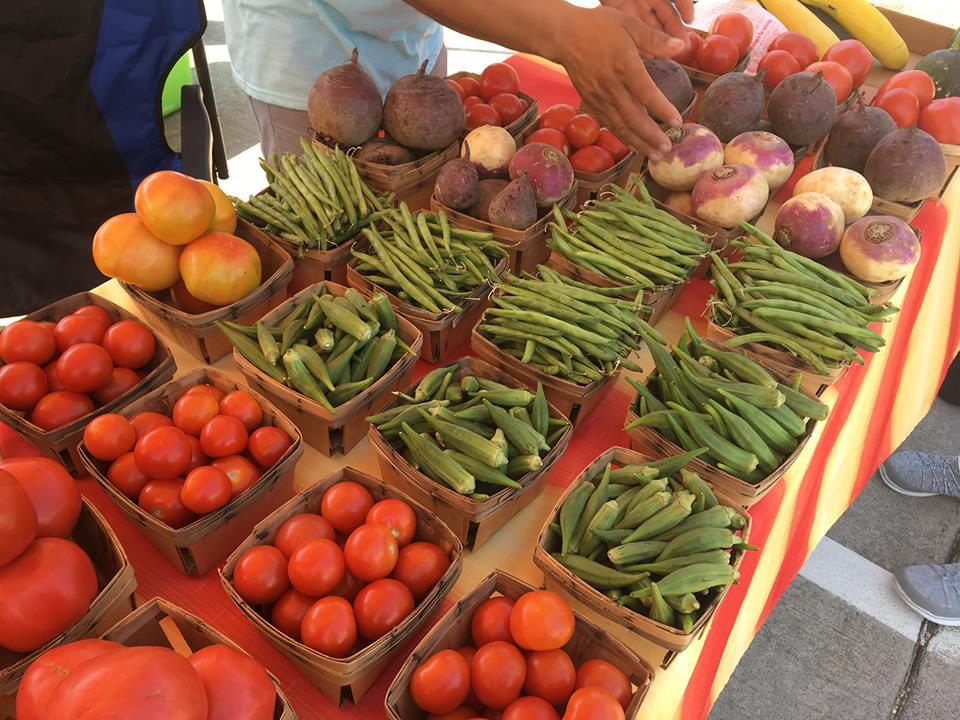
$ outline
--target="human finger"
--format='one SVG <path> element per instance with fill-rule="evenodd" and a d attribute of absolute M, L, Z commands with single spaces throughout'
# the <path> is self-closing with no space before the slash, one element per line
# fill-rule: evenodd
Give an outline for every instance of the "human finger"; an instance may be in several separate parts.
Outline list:
<path fill-rule="evenodd" d="M 677 109 L 665 96 L 650 77 L 643 62 L 639 60 L 628 64 L 622 74 L 622 79 L 630 95 L 643 105 L 647 110 L 649 114 L 674 127 L 682 123 L 682 119 Z"/>
<path fill-rule="evenodd" d="M 624 28 L 638 49 L 649 53 L 657 57 L 669 58 L 686 49 L 686 37 L 673 37 L 659 30 L 653 28 L 634 16 L 624 15 L 623 20 Z"/>
<path fill-rule="evenodd" d="M 677 10 L 673 3 L 668 0 L 656 0 L 652 9 L 657 17 L 659 22 L 658 23 L 665 33 L 673 37 L 678 38 L 686 42 L 686 31 Z"/>
<path fill-rule="evenodd" d="M 631 92 L 625 83 L 613 88 L 611 93 L 614 105 L 621 118 L 630 139 L 635 147 L 642 148 L 652 157 L 658 157 L 670 149 L 671 143 L 657 123 L 650 116 L 646 109 Z"/>
<path fill-rule="evenodd" d="M 673 0 L 674 4 L 679 12 L 684 22 L 688 24 L 693 22 L 694 16 L 694 4 L 693 0 Z"/>

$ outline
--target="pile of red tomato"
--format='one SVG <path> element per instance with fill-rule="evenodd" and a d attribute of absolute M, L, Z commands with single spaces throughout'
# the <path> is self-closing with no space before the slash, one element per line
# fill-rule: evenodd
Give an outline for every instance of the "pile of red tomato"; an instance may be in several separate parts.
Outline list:
<path fill-rule="evenodd" d="M 153 360 L 156 346 L 154 335 L 146 326 L 135 320 L 115 320 L 103 307 L 87 305 L 53 323 L 20 320 L 4 328 L 0 337 L 0 403 L 12 410 L 28 413 L 31 422 L 47 432 L 81 418 L 129 391 L 141 382 L 143 369 Z"/>
<path fill-rule="evenodd" d="M 0 462 L 0 507 L 3 511 L 3 521 L 0 525 L 0 648 L 19 653 L 28 653 L 40 648 L 83 617 L 98 593 L 97 572 L 88 554 L 70 539 L 81 512 L 81 499 L 72 476 L 58 463 L 45 457 L 10 458 Z"/>
<path fill-rule="evenodd" d="M 766 71 L 763 81 L 767 87 L 773 88 L 789 76 L 802 71 L 822 73 L 824 78 L 833 88 L 838 105 L 847 99 L 852 92 L 864 83 L 872 66 L 872 55 L 863 43 L 854 39 L 841 40 L 830 47 L 819 60 L 816 46 L 810 38 L 798 32 L 785 32 L 773 40 L 757 69 Z"/>
<path fill-rule="evenodd" d="M 936 90 L 933 79 L 926 73 L 921 70 L 907 70 L 896 74 L 889 78 L 882 84 L 873 100 L 872 104 L 885 110 L 894 120 L 899 128 L 903 128 L 916 126 L 933 136 L 938 142 L 950 144 L 960 144 L 960 97 L 934 99 Z"/>
<path fill-rule="evenodd" d="M 493 63 L 482 71 L 479 81 L 474 77 L 466 75 L 456 79 L 448 78 L 447 81 L 463 100 L 466 111 L 466 129 L 473 129 L 485 125 L 506 126 L 518 119 L 529 107 L 529 102 L 518 95 L 520 89 L 518 73 L 510 66 L 504 63 Z"/>
<path fill-rule="evenodd" d="M 16 717 L 20 720 L 78 720 L 82 718 L 136 718 L 140 720 L 272 720 L 276 702 L 276 689 L 266 670 L 259 662 L 237 649 L 221 644 L 208 645 L 185 657 L 168 648 L 155 646 L 128 646 L 101 639 L 87 639 L 51 648 L 30 665 L 19 686 L 16 699 Z"/>
<path fill-rule="evenodd" d="M 705 38 L 691 28 L 687 29 L 688 40 L 686 49 L 678 55 L 673 57 L 675 61 L 688 67 L 695 68 L 719 75 L 730 72 L 748 52 L 753 39 L 753 25 L 749 18 L 738 12 L 726 12 L 716 17 L 708 34 Z"/>
<path fill-rule="evenodd" d="M 527 137 L 525 144 L 539 142 L 551 145 L 562 151 L 569 159 L 574 170 L 579 172 L 598 173 L 607 171 L 628 154 L 630 150 L 609 130 L 601 126 L 598 120 L 590 114 L 577 111 L 570 105 L 561 103 L 552 106 L 539 117 L 538 129 Z"/>
<path fill-rule="evenodd" d="M 603 659 L 590 659 L 577 666 L 564 648 L 575 633 L 575 618 L 567 601 L 553 591 L 530 591 L 514 601 L 504 596 L 493 596 L 479 605 L 471 619 L 472 645 L 439 651 L 428 658 L 413 672 L 409 690 L 415 703 L 435 720 L 482 720 L 494 713 L 501 720 L 623 720 L 634 691 L 629 678 L 619 669 Z"/>
<path fill-rule="evenodd" d="M 325 490 L 318 513 L 306 512 L 293 515 L 282 524 L 272 545 L 258 545 L 245 552 L 236 562 L 232 582 L 239 595 L 251 605 L 263 607 L 265 616 L 286 635 L 329 657 L 344 658 L 383 636 L 402 623 L 444 575 L 450 562 L 446 552 L 434 543 L 416 540 L 418 519 L 408 503 L 391 497 L 377 502 L 367 488 L 353 481 L 342 481 Z"/>
<path fill-rule="evenodd" d="M 199 517 L 218 510 L 251 488 L 284 454 L 293 441 L 281 428 L 263 424 L 263 412 L 256 399 L 246 390 L 236 390 L 226 394 L 211 385 L 197 385 L 185 392 L 173 405 L 171 417 L 155 412 L 140 412 L 129 420 L 118 414 L 100 415 L 84 428 L 83 441 L 87 451 L 95 459 L 110 463 L 106 477 L 118 490 L 135 502 L 147 513 L 174 529 L 183 527 Z"/>

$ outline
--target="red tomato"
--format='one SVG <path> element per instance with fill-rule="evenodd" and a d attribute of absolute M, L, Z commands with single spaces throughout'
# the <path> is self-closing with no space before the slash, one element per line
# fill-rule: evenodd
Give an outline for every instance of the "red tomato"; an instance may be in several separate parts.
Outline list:
<path fill-rule="evenodd" d="M 231 499 L 232 486 L 228 477 L 222 470 L 212 466 L 202 466 L 190 471 L 187 475 L 181 488 L 181 501 L 192 512 L 198 515 L 208 514 L 226 505 Z"/>
<path fill-rule="evenodd" d="M 468 110 L 475 105 L 480 104 L 485 104 L 483 99 L 477 95 L 473 95 L 467 97 L 464 101 L 464 106 L 466 111 L 470 111 Z"/>
<path fill-rule="evenodd" d="M 218 403 L 225 397 L 225 393 L 221 390 L 211 385 L 203 384 L 194 386 L 187 390 L 185 394 L 201 393 L 200 394 L 206 393 L 213 397 Z"/>
<path fill-rule="evenodd" d="M 576 667 L 567 653 L 561 649 L 531 652 L 527 657 L 527 672 L 525 686 L 525 694 L 539 697 L 556 706 L 564 705 L 575 688 L 576 674 Z"/>
<path fill-rule="evenodd" d="M 830 84 L 834 91 L 838 104 L 844 101 L 850 94 L 853 88 L 853 79 L 849 70 L 839 63 L 830 61 L 821 61 L 810 65 L 804 70 L 814 73 L 822 73 L 825 80 Z"/>
<path fill-rule="evenodd" d="M 824 54 L 821 60 L 837 62 L 845 67 L 852 75 L 853 88 L 859 88 L 864 82 L 873 64 L 873 56 L 863 43 L 858 40 L 850 38 L 834 43 Z"/>
<path fill-rule="evenodd" d="M 161 479 L 178 477 L 184 473 L 191 460 L 192 450 L 185 434 L 178 428 L 170 426 L 161 426 L 151 431 L 137 441 L 134 451 L 137 464 L 149 477 Z"/>
<path fill-rule="evenodd" d="M 607 151 L 613 158 L 615 163 L 620 161 L 629 154 L 630 149 L 618 139 L 615 134 L 606 128 L 601 128 L 596 140 L 595 144 L 599 147 Z"/>
<path fill-rule="evenodd" d="M 465 99 L 473 96 L 480 97 L 480 83 L 479 79 L 469 76 L 463 76 L 456 81 L 463 90 Z"/>
<path fill-rule="evenodd" d="M 303 594 L 290 587 L 274 604 L 271 613 L 271 623 L 279 630 L 297 641 L 301 640 L 301 625 L 303 618 L 314 603 L 315 599 Z"/>
<path fill-rule="evenodd" d="M 109 354 L 101 346 L 91 343 L 78 343 L 71 346 L 64 351 L 57 361 L 57 375 L 66 390 L 79 393 L 89 393 L 99 390 L 109 383 L 113 368 L 113 364 Z"/>
<path fill-rule="evenodd" d="M 335 540 L 335 531 L 328 521 L 319 515 L 311 513 L 298 513 L 287 519 L 280 527 L 273 544 L 289 559 L 297 548 L 309 541 L 319 539 Z"/>
<path fill-rule="evenodd" d="M 713 35 L 704 39 L 698 50 L 698 64 L 701 69 L 716 74 L 724 74 L 732 70 L 738 62 L 739 54 L 737 44 L 729 38 L 723 35 Z"/>
<path fill-rule="evenodd" d="M 0 567 L 4 566 L 21 554 L 36 538 L 38 526 L 37 514 L 29 495 L 13 475 L 4 471 L 0 471 L 0 542 Z"/>
<path fill-rule="evenodd" d="M 259 427 L 263 420 L 263 412 L 259 404 L 250 393 L 244 390 L 236 390 L 227 394 L 220 402 L 219 409 L 221 414 L 235 417 L 242 421 L 248 432 L 250 432 Z"/>
<path fill-rule="evenodd" d="M 465 701 L 471 686 L 470 668 L 465 659 L 455 650 L 447 649 L 433 654 L 416 668 L 411 677 L 410 684 L 410 693 L 417 706 L 425 712 L 444 715 L 455 712 Z M 463 717 L 473 717 L 475 712 Z"/>
<path fill-rule="evenodd" d="M 111 484 L 126 496 L 136 502 L 143 488 L 151 479 L 140 470 L 136 463 L 134 452 L 128 452 L 115 460 L 110 466 L 107 473 L 107 477 Z"/>
<path fill-rule="evenodd" d="M 593 687 L 602 688 L 618 701 L 624 710 L 628 707 L 633 694 L 633 690 L 629 678 L 617 667 L 602 659 L 592 659 L 581 664 L 576 673 L 576 688 Z"/>
<path fill-rule="evenodd" d="M 138 385 L 141 379 L 134 370 L 122 367 L 113 367 L 110 378 L 106 384 L 98 390 L 93 393 L 94 400 L 101 405 L 107 404 L 124 394 Z M 56 380 L 59 382 L 59 375 Z"/>
<path fill-rule="evenodd" d="M 80 720 L 84 718 L 135 718 L 139 720 L 208 720 L 208 701 L 200 677 L 188 660 L 170 649 L 153 646 L 139 646 L 101 655 L 76 668 L 55 690 L 46 709 L 49 717 L 61 720 Z"/>
<path fill-rule="evenodd" d="M 16 717 L 20 720 L 43 720 L 49 717 L 44 712 L 52 694 L 62 681 L 83 663 L 96 657 L 123 649 L 119 643 L 98 639 L 84 639 L 57 646 L 46 651 L 30 664 L 19 685 L 16 697 Z"/>
<path fill-rule="evenodd" d="M 577 112 L 573 107 L 567 104 L 560 103 L 552 106 L 545 111 L 540 119 L 539 128 L 548 128 L 564 132 L 567 125 Z"/>
<path fill-rule="evenodd" d="M 392 574 L 393 578 L 400 581 L 409 588 L 417 601 L 424 599 L 443 576 L 449 567 L 450 562 L 446 553 L 436 544 L 428 542 L 414 542 L 400 550 L 397 562 Z"/>
<path fill-rule="evenodd" d="M 511 93 L 515 95 L 519 90 L 519 76 L 514 68 L 504 63 L 494 63 L 482 70 L 480 82 L 480 95 L 485 101 L 489 101 L 493 96 L 504 93 Z"/>
<path fill-rule="evenodd" d="M 374 504 L 373 495 L 363 486 L 353 481 L 343 481 L 335 484 L 324 493 L 321 503 L 321 513 L 337 531 L 344 535 L 348 535 L 354 530 L 365 522 L 366 516 Z"/>
<path fill-rule="evenodd" d="M 513 644 L 502 641 L 494 641 L 478 648 L 471 663 L 471 672 L 472 686 L 477 697 L 485 707 L 501 711 L 520 696 L 526 676 L 526 663 L 523 655 Z"/>
<path fill-rule="evenodd" d="M 200 434 L 201 447 L 207 456 L 213 458 L 218 458 L 242 453 L 246 448 L 248 437 L 248 432 L 243 422 L 235 417 L 221 414 L 210 419 L 203 427 Z"/>
<path fill-rule="evenodd" d="M 918 122 L 920 115 L 920 107 L 918 98 L 915 94 L 904 88 L 894 88 L 886 91 L 881 99 L 873 103 L 888 113 L 893 119 L 899 128 L 906 128 L 914 126 Z"/>
<path fill-rule="evenodd" d="M 145 366 L 153 359 L 156 349 L 156 340 L 151 331 L 143 324 L 135 320 L 121 320 L 108 328 L 102 340 L 104 348 L 108 351 L 116 365 L 133 369 L 138 369 Z"/>
<path fill-rule="evenodd" d="M 264 426 L 255 430 L 250 434 L 248 442 L 248 449 L 250 453 L 263 470 L 267 470 L 279 461 L 288 448 L 292 445 L 292 439 L 281 429 L 271 426 Z"/>
<path fill-rule="evenodd" d="M 596 140 L 600 131 L 600 125 L 596 118 L 588 114 L 580 113 L 571 118 L 564 131 L 569 139 L 572 146 L 579 149 L 593 144 Z"/>
<path fill-rule="evenodd" d="M 232 489 L 232 497 L 238 497 L 252 487 L 261 477 L 261 473 L 255 464 L 242 455 L 232 455 L 213 460 L 212 465 L 226 474 L 231 483 Z"/>
<path fill-rule="evenodd" d="M 477 607 L 471 620 L 471 634 L 475 644 L 478 647 L 497 640 L 512 642 L 512 637 L 510 633 L 509 620 L 514 604 L 513 600 L 503 596 L 497 596 L 484 601 Z"/>
<path fill-rule="evenodd" d="M 14 476 L 29 496 L 36 512 L 37 520 L 37 537 L 57 537 L 66 538 L 71 535 L 81 512 L 81 498 L 75 482 L 72 477 L 61 464 L 49 458 L 37 457 L 8 458 L 0 462 L 0 469 Z"/>
<path fill-rule="evenodd" d="M 469 129 L 473 129 L 485 125 L 502 126 L 503 122 L 497 110 L 490 105 L 485 103 L 477 103 L 472 105 L 467 109 L 465 126 Z"/>
<path fill-rule="evenodd" d="M 78 315 L 86 315 L 98 319 L 107 329 L 114 321 L 114 320 L 110 313 L 105 309 L 99 306 L 93 305 L 87 305 L 76 310 L 71 314 Z"/>
<path fill-rule="evenodd" d="M 0 647 L 17 653 L 30 652 L 42 646 L 72 625 L 87 612 L 98 591 L 96 571 L 88 555 L 73 542 L 57 537 L 42 537 L 34 541 L 26 550 L 0 570 Z M 53 713 L 50 717 L 64 717 Z"/>
<path fill-rule="evenodd" d="M 477 648 L 473 646 L 462 646 L 456 650 L 461 655 L 469 666 L 472 662 L 473 658 L 476 654 Z M 465 705 L 476 708 L 482 707 L 482 705 L 471 688 L 465 701 Z M 475 712 L 468 717 L 473 718 L 475 714 Z"/>
<path fill-rule="evenodd" d="M 199 437 L 204 426 L 211 420 L 219 414 L 219 405 L 209 394 L 203 393 L 186 394 L 177 399 L 172 409 L 172 419 L 174 425 L 188 435 Z"/>
<path fill-rule="evenodd" d="M 138 504 L 140 508 L 161 522 L 174 529 L 178 529 L 187 525 L 194 521 L 196 517 L 183 503 L 181 499 L 181 491 L 184 481 L 178 477 L 168 479 L 151 479 L 143 488 L 138 499 Z"/>
<path fill-rule="evenodd" d="M 374 641 L 387 634 L 405 620 L 414 609 L 415 602 L 410 590 L 397 580 L 386 578 L 376 580 L 360 590 L 355 599 L 353 605 L 360 635 L 370 641 Z"/>
<path fill-rule="evenodd" d="M 375 524 L 364 524 L 352 532 L 345 543 L 343 552 L 346 568 L 353 576 L 363 581 L 370 582 L 390 575 L 397 563 L 398 549 L 396 538 L 386 526 Z"/>
<path fill-rule="evenodd" d="M 461 100 L 464 100 L 466 96 L 462 87 L 459 82 L 451 78 L 446 78 L 446 82 L 456 91 Z"/>
<path fill-rule="evenodd" d="M 258 545 L 246 551 L 237 561 L 234 567 L 232 583 L 242 598 L 253 605 L 268 605 L 278 600 L 290 587 L 287 560 L 275 547 L 268 545 Z"/>
<path fill-rule="evenodd" d="M 501 715 L 500 720 L 560 720 L 560 716 L 551 704 L 538 697 L 520 697 L 509 705 Z"/>
<path fill-rule="evenodd" d="M 31 411 L 48 390 L 48 376 L 41 367 L 35 363 L 24 361 L 16 361 L 11 363 L 0 366 L 0 404 L 14 410 Z"/>
<path fill-rule="evenodd" d="M 62 384 L 59 380 L 56 369 L 56 359 L 47 364 L 44 368 L 45 373 L 47 377 L 48 388 L 49 392 L 64 390 Z M 104 392 L 102 388 L 100 392 Z"/>
<path fill-rule="evenodd" d="M 817 47 L 809 37 L 798 32 L 788 31 L 775 38 L 768 48 L 768 52 L 775 50 L 783 50 L 794 56 L 802 69 L 817 61 L 819 54 Z"/>
<path fill-rule="evenodd" d="M 687 40 L 687 45 L 683 51 L 672 58 L 675 61 L 683 65 L 697 67 L 697 54 L 702 41 L 702 37 L 697 32 L 690 28 L 686 28 Z"/>
<path fill-rule="evenodd" d="M 564 720 L 624 720 L 625 716 L 623 709 L 617 701 L 606 691 L 597 687 L 587 687 L 576 690 L 571 697 L 566 709 Z"/>
<path fill-rule="evenodd" d="M 530 134 L 524 144 L 528 144 L 537 142 L 549 144 L 555 147 L 562 152 L 565 156 L 569 156 L 571 152 L 571 147 L 569 139 L 564 132 L 551 128 L 543 127 Z"/>
<path fill-rule="evenodd" d="M 137 414 L 130 419 L 131 423 L 136 431 L 138 440 L 142 439 L 151 431 L 160 427 L 168 426 L 172 426 L 172 419 L 160 413 L 148 411 L 144 411 Z"/>
<path fill-rule="evenodd" d="M 330 539 L 316 539 L 305 543 L 296 549 L 290 557 L 287 569 L 291 584 L 300 592 L 313 597 L 321 597 L 330 593 L 342 579 L 345 571 L 345 565 L 343 553 L 338 545 Z M 277 554 L 284 556 L 278 549 Z"/>
<path fill-rule="evenodd" d="M 241 651 L 222 644 L 215 644 L 199 649 L 187 659 L 201 679 L 208 702 L 207 720 L 273 720 L 276 701 L 276 689 L 263 665 Z"/>
<path fill-rule="evenodd" d="M 571 607 L 563 597 L 552 591 L 543 590 L 529 592 L 520 597 L 515 603 L 509 619 L 510 634 L 517 645 L 528 650 L 548 650 L 561 648 L 572 638 L 575 627 L 575 620 Z"/>
<path fill-rule="evenodd" d="M 960 144 L 960 97 L 951 97 L 934 100 L 921 110 L 918 127 L 934 137 L 939 143 Z"/>
<path fill-rule="evenodd" d="M 71 346 L 82 343 L 88 343 L 96 345 L 100 345 L 103 341 L 106 329 L 98 319 L 88 315 L 67 315 L 58 321 L 53 332 L 58 350 L 62 353 Z"/>
<path fill-rule="evenodd" d="M 374 504 L 366 515 L 365 522 L 384 526 L 388 528 L 396 540 L 398 547 L 402 549 L 414 539 L 417 525 L 417 517 L 410 505 L 402 500 L 394 498 L 386 498 Z"/>
<path fill-rule="evenodd" d="M 4 328 L 0 336 L 0 358 L 6 363 L 21 361 L 26 361 L 41 365 L 46 364 L 54 355 L 57 349 L 55 337 L 51 329 L 36 322 L 28 320 L 20 320 Z"/>
<path fill-rule="evenodd" d="M 787 77 L 801 71 L 800 65 L 796 58 L 785 50 L 774 50 L 766 53 L 759 63 L 758 70 L 765 70 L 763 84 L 769 88 L 775 87 Z"/>
<path fill-rule="evenodd" d="M 130 422 L 124 417 L 117 414 L 109 413 L 98 416 L 88 423 L 84 429 L 83 440 L 87 450 L 94 458 L 104 461 L 112 461 L 131 451 L 136 441 L 136 432 Z"/>
<path fill-rule="evenodd" d="M 198 438 L 191 436 L 187 436 L 187 439 L 190 444 L 191 450 L 191 457 L 185 472 L 188 472 L 196 468 L 208 464 L 208 458 L 204 455 Z M 223 467 L 218 466 L 222 470 L 226 471 Z M 231 483 L 233 482 L 233 478 L 231 478 Z"/>
<path fill-rule="evenodd" d="M 49 393 L 38 401 L 31 414 L 30 419 L 33 424 L 47 431 L 59 428 L 83 417 L 93 412 L 95 408 L 93 403 L 87 395 L 64 390 Z"/>
<path fill-rule="evenodd" d="M 599 173 L 604 172 L 612 168 L 615 163 L 614 159 L 611 154 L 599 146 L 592 145 L 579 149 L 571 156 L 570 161 L 574 170 L 579 172 L 594 173 Z"/>
<path fill-rule="evenodd" d="M 883 83 L 879 89 L 874 99 L 874 105 L 879 104 L 886 92 L 892 89 L 899 88 L 908 90 L 917 96 L 921 110 L 934 100 L 936 89 L 932 78 L 925 72 L 918 70 L 909 70 L 895 74 Z"/>
<path fill-rule="evenodd" d="M 753 38 L 753 25 L 749 18 L 738 12 L 727 12 L 719 15 L 715 18 L 710 30 L 711 35 L 718 35 L 725 36 L 734 41 L 738 50 L 738 57 L 742 58 L 750 48 Z"/>
<path fill-rule="evenodd" d="M 365 583 L 357 579 L 348 572 L 345 571 L 344 575 L 340 582 L 330 593 L 344 598 L 352 603 L 361 589 L 365 586 Z"/>
<path fill-rule="evenodd" d="M 503 124 L 507 125 L 515 121 L 522 115 L 525 110 L 521 99 L 514 94 L 508 93 L 501 93 L 493 96 L 489 100 L 489 105 L 496 110 Z"/>
<path fill-rule="evenodd" d="M 357 624 L 351 604 L 346 599 L 336 596 L 329 596 L 316 601 L 307 612 L 301 623 L 301 635 L 303 644 L 331 657 L 342 658 L 349 655 L 357 640 Z"/>

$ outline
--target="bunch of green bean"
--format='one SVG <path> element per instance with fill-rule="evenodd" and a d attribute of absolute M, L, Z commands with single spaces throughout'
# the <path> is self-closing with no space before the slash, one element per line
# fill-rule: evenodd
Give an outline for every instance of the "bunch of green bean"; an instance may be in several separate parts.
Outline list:
<path fill-rule="evenodd" d="M 611 197 L 588 203 L 587 208 L 577 214 L 554 207 L 549 247 L 575 264 L 614 281 L 629 284 L 637 284 L 648 290 L 685 281 L 710 249 L 702 234 L 681 222 L 668 213 L 655 207 L 641 180 L 632 175 L 631 179 L 644 200 L 633 197 L 627 190 L 613 184 Z M 573 221 L 568 229 L 566 219 Z"/>
<path fill-rule="evenodd" d="M 367 389 L 383 376 L 405 353 L 414 353 L 399 337 L 397 318 L 386 296 L 378 293 L 369 301 L 351 288 L 341 297 L 330 294 L 323 285 L 318 292 L 296 306 L 275 326 L 267 326 L 262 320 L 252 327 L 230 322 L 215 323 L 242 356 L 267 376 L 285 384 L 331 411 Z"/>
<path fill-rule="evenodd" d="M 559 537 L 561 551 L 552 553 L 552 557 L 584 582 L 601 591 L 620 606 L 631 608 L 655 621 L 689 633 L 721 589 L 737 580 L 730 550 L 756 550 L 737 534 L 746 524 L 746 518 L 737 510 L 720 504 L 709 486 L 699 476 L 683 467 L 703 449 L 656 461 L 616 467 L 609 463 L 600 477 L 587 480 L 571 489 L 561 504 L 557 520 L 549 528 Z"/>
<path fill-rule="evenodd" d="M 421 380 L 412 395 L 399 394 L 401 401 L 386 411 L 367 418 L 403 455 L 408 462 L 432 479 L 476 500 L 484 500 L 505 488 L 521 488 L 523 477 L 542 468 L 543 460 L 567 429 L 570 423 L 563 417 L 552 417 L 542 386 L 538 385 L 535 395 L 524 389 L 512 388 L 487 378 L 465 374 L 457 379 L 458 364 L 433 369 Z"/>
<path fill-rule="evenodd" d="M 302 155 L 298 158 L 293 152 L 273 157 L 273 162 L 260 161 L 269 182 L 268 191 L 251 197 L 246 201 L 231 197 L 240 216 L 258 226 L 297 245 L 300 252 L 310 249 L 328 250 L 357 235 L 361 229 L 376 221 L 392 202 L 392 195 L 381 196 L 370 189 L 360 177 L 352 160 L 337 147 L 332 153 L 320 150 L 301 138 Z"/>
<path fill-rule="evenodd" d="M 743 355 L 701 341 L 687 318 L 687 329 L 672 352 L 652 338 L 645 338 L 657 367 L 645 385 L 628 378 L 638 395 L 633 407 L 638 418 L 624 428 L 650 427 L 687 451 L 700 450 L 702 460 L 750 483 L 758 483 L 775 471 L 796 448 L 808 430 L 808 419 L 825 420 L 828 413 L 827 405 L 800 392 L 798 381 L 791 387 L 781 383 L 759 364 Z"/>
<path fill-rule="evenodd" d="M 759 243 L 733 241 L 743 254 L 743 260 L 728 265 L 717 256 L 712 254 L 712 282 L 718 293 L 710 302 L 713 321 L 738 335 L 725 343 L 732 347 L 755 343 L 782 348 L 821 373 L 830 372 L 828 367 L 863 361 L 856 349 L 876 352 L 886 344 L 884 338 L 870 327 L 870 323 L 886 321 L 899 310 L 887 302 L 881 305 L 870 304 L 870 299 L 876 292 L 847 276 L 829 269 L 813 260 L 784 249 L 768 236 L 749 223 L 740 223 Z"/>
<path fill-rule="evenodd" d="M 639 335 L 643 331 L 660 340 L 659 333 L 638 316 L 644 307 L 620 296 L 624 290 L 640 291 L 638 287 L 603 288 L 581 283 L 561 275 L 547 266 L 537 266 L 540 277 L 508 275 L 491 297 L 492 307 L 487 310 L 477 330 L 501 350 L 547 374 L 584 385 L 599 381 L 625 363 L 628 355 L 639 347 Z"/>
<path fill-rule="evenodd" d="M 441 211 L 435 214 L 430 212 L 411 213 L 406 203 L 401 202 L 399 208 L 392 208 L 378 218 L 388 228 L 382 232 L 375 227 L 365 229 L 364 234 L 370 242 L 371 253 L 354 248 L 352 252 L 357 259 L 353 268 L 371 283 L 395 295 L 405 302 L 433 313 L 461 312 L 463 299 L 476 293 L 479 287 L 496 282 L 498 278 L 496 266 L 506 253 L 502 246 L 494 241 L 492 233 L 473 232 L 450 226 L 446 214 Z"/>

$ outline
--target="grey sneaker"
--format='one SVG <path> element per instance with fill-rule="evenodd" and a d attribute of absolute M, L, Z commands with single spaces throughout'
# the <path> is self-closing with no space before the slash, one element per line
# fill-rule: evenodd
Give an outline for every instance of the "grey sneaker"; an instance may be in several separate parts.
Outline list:
<path fill-rule="evenodd" d="M 894 576 L 898 591 L 907 604 L 918 613 L 927 619 L 940 625 L 960 626 L 960 565 L 956 564 L 946 565 L 919 565 L 902 568 L 895 571 Z"/>
<path fill-rule="evenodd" d="M 895 491 L 904 495 L 919 497 L 927 497 L 939 495 L 956 497 L 960 498 L 960 464 L 956 455 L 942 455 L 909 450 L 894 453 L 879 467 L 879 474 L 884 483 Z"/>

